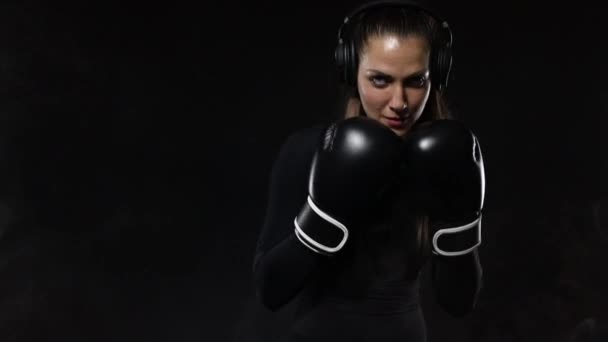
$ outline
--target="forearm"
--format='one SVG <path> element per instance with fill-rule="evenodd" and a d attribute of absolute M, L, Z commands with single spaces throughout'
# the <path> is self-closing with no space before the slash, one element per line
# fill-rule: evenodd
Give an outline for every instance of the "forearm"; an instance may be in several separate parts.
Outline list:
<path fill-rule="evenodd" d="M 319 266 L 320 263 L 325 256 L 316 253 L 306 247 L 292 234 L 281 242 L 265 253 L 257 253 L 254 265 L 254 280 L 257 294 L 264 306 L 273 311 L 277 310 L 295 297 L 304 286 L 309 278 Z"/>
<path fill-rule="evenodd" d="M 461 256 L 449 256 L 433 255 L 432 260 L 432 279 L 435 296 L 438 303 L 448 312 L 454 316 L 461 317 L 469 313 L 474 309 L 483 282 L 482 269 L 477 249 L 472 252 Z"/>

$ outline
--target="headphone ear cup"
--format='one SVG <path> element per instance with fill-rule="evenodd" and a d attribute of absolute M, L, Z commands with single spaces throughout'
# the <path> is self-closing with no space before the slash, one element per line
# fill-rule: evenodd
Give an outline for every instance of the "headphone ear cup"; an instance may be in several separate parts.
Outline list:
<path fill-rule="evenodd" d="M 348 59 L 347 62 L 347 67 L 348 65 L 347 71 L 348 75 L 347 82 L 351 87 L 356 87 L 357 73 L 357 52 L 353 44 L 347 44 L 346 53 Z"/>
<path fill-rule="evenodd" d="M 336 47 L 334 53 L 334 58 L 335 62 L 338 72 L 338 77 L 340 82 L 345 82 L 345 62 L 344 45 L 343 43 L 339 43 Z"/>
<path fill-rule="evenodd" d="M 442 45 L 438 50 L 436 57 L 437 71 L 437 75 L 439 78 L 442 91 L 448 86 L 452 60 L 451 54 L 448 47 Z"/>

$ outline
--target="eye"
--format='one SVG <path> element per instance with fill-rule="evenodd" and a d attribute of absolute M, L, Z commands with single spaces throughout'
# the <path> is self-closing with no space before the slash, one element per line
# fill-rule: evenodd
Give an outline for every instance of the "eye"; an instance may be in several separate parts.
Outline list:
<path fill-rule="evenodd" d="M 428 80 L 426 76 L 422 75 L 421 76 L 417 76 L 409 79 L 406 81 L 406 86 L 416 88 L 422 88 L 426 85 L 427 81 Z"/>
<path fill-rule="evenodd" d="M 376 87 L 381 88 L 385 87 L 386 86 L 390 83 L 390 81 L 389 77 L 384 76 L 380 75 L 376 75 L 369 77 L 370 82 Z"/>

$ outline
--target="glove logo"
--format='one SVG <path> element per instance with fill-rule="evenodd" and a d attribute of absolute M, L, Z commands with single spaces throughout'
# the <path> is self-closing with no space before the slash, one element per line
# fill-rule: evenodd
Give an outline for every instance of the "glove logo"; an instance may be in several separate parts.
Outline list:
<path fill-rule="evenodd" d="M 325 133 L 323 141 L 323 150 L 330 151 L 333 149 L 333 144 L 336 133 L 336 126 L 337 125 L 333 124 L 325 131 Z"/>

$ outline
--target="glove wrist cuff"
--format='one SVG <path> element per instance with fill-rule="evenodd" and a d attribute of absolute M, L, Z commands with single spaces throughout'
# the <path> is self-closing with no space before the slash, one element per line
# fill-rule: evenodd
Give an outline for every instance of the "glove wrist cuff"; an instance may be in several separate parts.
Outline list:
<path fill-rule="evenodd" d="M 318 253 L 328 255 L 335 254 L 343 248 L 349 237 L 349 232 L 346 226 L 328 214 L 323 211 L 315 204 L 309 195 L 307 201 L 300 213 L 294 220 L 294 231 L 297 237 L 305 246 Z"/>
<path fill-rule="evenodd" d="M 433 248 L 433 254 L 451 257 L 464 255 L 470 253 L 481 245 L 481 212 L 478 218 L 467 224 L 460 226 L 439 229 L 435 233 L 432 240 Z"/>

